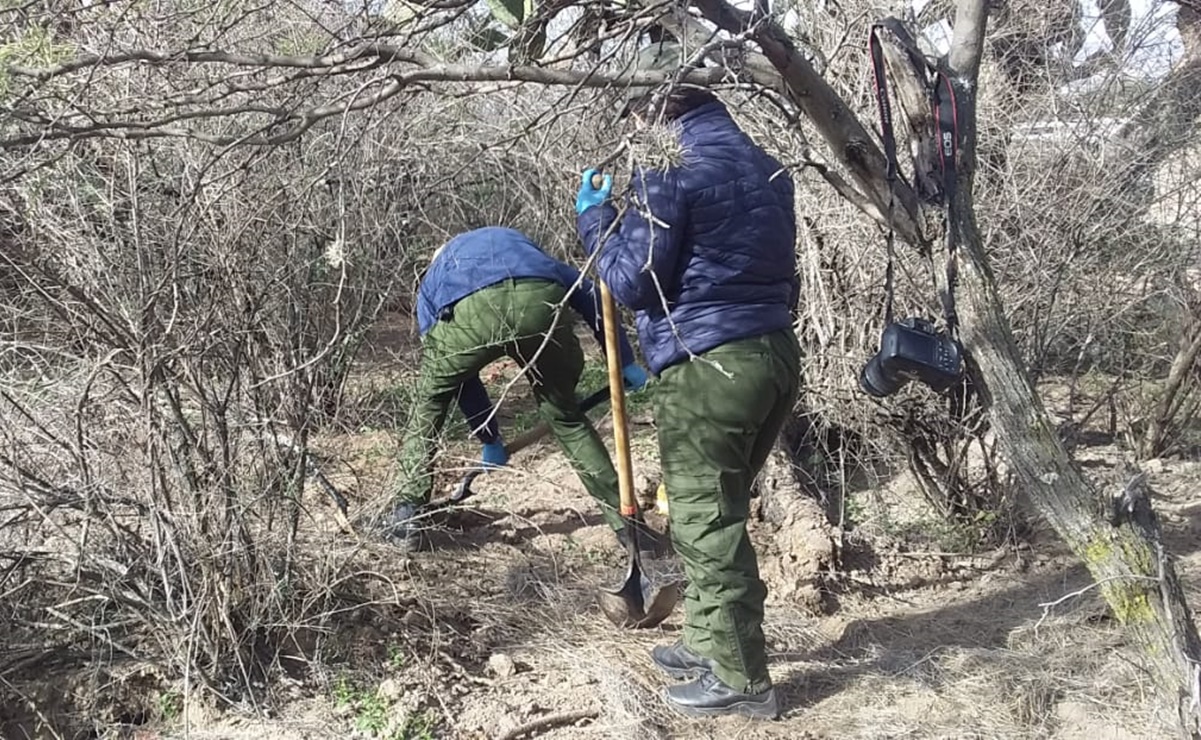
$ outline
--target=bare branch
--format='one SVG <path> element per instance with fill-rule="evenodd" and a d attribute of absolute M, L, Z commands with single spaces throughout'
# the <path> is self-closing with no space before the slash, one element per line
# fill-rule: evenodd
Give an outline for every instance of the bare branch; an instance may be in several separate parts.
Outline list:
<path fill-rule="evenodd" d="M 737 10 L 725 0 L 696 0 L 695 4 L 708 20 L 729 33 L 740 33 L 750 27 L 750 36 L 762 49 L 784 78 L 791 99 L 813 123 L 840 161 L 849 169 L 854 180 L 881 213 L 885 213 L 890 199 L 885 157 L 871 136 L 847 105 L 798 50 L 788 35 L 775 23 L 766 19 L 751 26 L 750 12 Z M 894 226 L 904 240 L 916 246 L 925 245 L 928 240 L 922 228 L 917 196 L 907 184 L 896 180 L 891 193 L 895 199 Z"/>
<path fill-rule="evenodd" d="M 279 133 L 263 134 L 215 135 L 191 128 L 169 125 L 183 118 L 201 118 L 248 111 L 244 108 L 221 111 L 200 111 L 156 121 L 94 121 L 78 126 L 46 121 L 41 123 L 47 128 L 36 133 L 0 139 L 0 149 L 20 148 L 56 139 L 113 138 L 133 140 L 157 138 L 186 138 L 220 146 L 240 145 L 271 146 L 294 141 L 320 121 L 331 117 L 374 107 L 417 83 L 446 82 L 531 82 L 546 85 L 598 88 L 661 84 L 677 77 L 660 72 L 631 72 L 615 74 L 525 66 L 496 66 L 435 64 L 407 72 L 390 75 L 384 85 L 374 93 L 347 103 L 331 103 L 280 116 L 260 129 L 291 123 L 291 127 Z M 714 84 L 730 74 L 725 70 L 714 67 L 690 71 L 678 78 L 682 81 L 699 85 Z"/>
<path fill-rule="evenodd" d="M 250 54 L 216 50 L 187 50 L 169 51 L 137 50 L 111 55 L 86 54 L 55 65 L 44 67 L 9 66 L 5 69 L 10 74 L 32 78 L 42 81 L 74 72 L 99 67 L 111 67 L 136 62 L 145 62 L 155 66 L 185 63 L 199 64 L 210 63 L 253 68 L 284 67 L 307 69 L 332 69 L 363 60 L 386 62 L 407 62 L 427 66 L 435 63 L 429 56 L 413 49 L 384 45 L 369 44 L 344 53 L 328 55 L 300 55 Z"/>

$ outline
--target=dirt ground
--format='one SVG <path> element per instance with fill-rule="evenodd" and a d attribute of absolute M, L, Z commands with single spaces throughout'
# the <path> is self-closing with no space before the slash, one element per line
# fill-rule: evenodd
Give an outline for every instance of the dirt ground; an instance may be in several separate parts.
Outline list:
<path fill-rule="evenodd" d="M 1167 736 L 1151 686 L 1083 571 L 1048 532 L 1037 533 L 1031 545 L 972 555 L 954 552 L 932 538 L 899 537 L 904 515 L 921 525 L 920 496 L 902 477 L 863 499 L 860 530 L 844 547 L 842 574 L 828 572 L 833 546 L 822 516 L 801 509 L 777 525 L 756 520 L 753 531 L 770 591 L 765 624 L 774 679 L 785 714 L 778 721 L 753 723 L 741 719 L 689 720 L 674 715 L 659 698 L 668 681 L 648 658 L 651 646 L 675 639 L 683 619 L 680 609 L 658 629 L 620 632 L 596 608 L 596 589 L 619 580 L 623 554 L 555 445 L 547 440 L 514 457 L 511 468 L 479 479 L 475 495 L 463 507 L 431 520 L 435 549 L 406 559 L 387 546 L 339 533 L 321 489 L 310 489 L 311 547 L 343 562 L 347 580 L 373 592 L 370 605 L 330 619 L 318 656 L 296 679 L 276 687 L 269 713 L 184 701 L 176 719 L 114 733 L 113 737 L 253 740 L 376 737 L 392 740 L 508 738 L 521 724 L 544 721 L 527 736 L 556 740 L 610 738 L 1044 738 L 1056 740 L 1119 740 Z M 1201 580 L 1199 462 L 1153 461 L 1148 467 L 1163 521 L 1194 605 Z M 384 430 L 365 428 L 322 439 L 331 478 L 350 498 L 352 512 L 366 510 L 388 490 L 393 437 Z M 657 483 L 652 427 L 644 413 L 634 427 L 637 481 L 645 494 Z M 459 440 L 440 459 L 439 496 L 448 491 L 476 447 Z M 1104 469 L 1121 456 L 1116 448 L 1098 447 L 1077 451 L 1090 473 Z M 524 384 L 518 384 L 506 425 L 521 417 Z M 493 382 L 513 371 L 501 365 Z M 597 423 L 607 437 L 608 418 Z"/>
<path fill-rule="evenodd" d="M 766 621 L 772 672 L 785 712 L 777 722 L 753 723 L 738 719 L 696 721 L 675 717 L 658 696 L 669 681 L 650 664 L 649 648 L 675 638 L 682 617 L 679 611 L 659 629 L 618 633 L 594 606 L 594 588 L 617 581 L 622 556 L 560 455 L 548 447 L 514 460 L 516 469 L 484 482 L 469 511 L 452 518 L 440 549 L 404 562 L 380 547 L 367 545 L 356 555 L 395 579 L 406 635 L 363 626 L 357 640 L 403 650 L 402 659 L 387 650 L 364 685 L 380 699 L 388 718 L 380 738 L 497 738 L 531 720 L 562 717 L 533 736 L 552 738 L 1041 738 L 1091 740 L 1164 737 L 1152 692 L 1122 634 L 1092 591 L 1064 599 L 1089 585 L 1087 574 L 1047 535 L 1030 548 L 972 556 L 880 549 L 871 568 L 847 575 L 834 609 L 814 611 L 779 595 L 793 585 L 772 581 Z M 189 737 L 233 740 L 343 737 L 363 725 L 364 702 L 338 705 L 336 678 L 329 676 L 327 689 L 283 707 L 279 719 L 259 720 L 235 714 L 199 716 Z M 1166 464 L 1154 478 L 1164 499 L 1158 502 L 1193 600 L 1201 580 L 1195 498 L 1201 463 Z M 772 539 L 790 534 L 759 525 L 754 532 L 767 561 L 775 550 Z M 182 728 L 144 737 L 184 737 Z"/>

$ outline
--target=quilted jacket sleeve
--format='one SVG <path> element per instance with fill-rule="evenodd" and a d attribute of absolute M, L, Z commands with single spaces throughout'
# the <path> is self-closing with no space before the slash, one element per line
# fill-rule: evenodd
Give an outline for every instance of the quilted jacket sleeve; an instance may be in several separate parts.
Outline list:
<path fill-rule="evenodd" d="M 601 349 L 605 350 L 605 336 L 599 287 L 592 280 L 581 276 L 579 271 L 569 265 L 561 264 L 560 269 L 562 284 L 571 291 L 568 297 L 569 304 L 584 321 L 592 332 Z M 620 357 L 623 367 L 635 361 L 633 350 L 619 324 L 618 336 Z"/>
<path fill-rule="evenodd" d="M 578 216 L 577 225 L 580 237 L 589 255 L 600 246 L 601 252 L 597 261 L 599 273 L 617 300 L 633 310 L 651 310 L 662 306 L 661 285 L 664 290 L 675 282 L 687 216 L 687 208 L 673 172 L 639 169 L 632 177 L 627 209 L 616 229 L 610 229 L 618 214 L 610 203 L 594 206 Z"/>

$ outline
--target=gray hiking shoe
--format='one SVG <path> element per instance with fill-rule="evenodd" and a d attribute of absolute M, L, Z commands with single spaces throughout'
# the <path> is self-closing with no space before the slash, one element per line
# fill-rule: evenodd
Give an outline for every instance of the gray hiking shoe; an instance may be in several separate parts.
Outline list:
<path fill-rule="evenodd" d="M 673 678 L 678 679 L 694 678 L 704 673 L 712 670 L 714 662 L 697 654 L 684 645 L 681 639 L 670 645 L 662 645 L 654 647 L 651 652 L 652 660 L 656 666 Z"/>
<path fill-rule="evenodd" d="M 420 528 L 417 520 L 418 508 L 414 503 L 403 502 L 396 505 L 391 511 L 384 515 L 381 526 L 381 537 L 390 544 L 406 552 L 416 552 L 421 545 Z"/>
<path fill-rule="evenodd" d="M 668 705 L 683 715 L 690 717 L 710 717 L 736 714 L 758 719 L 776 719 L 780 714 L 774 687 L 757 694 L 745 694 L 737 691 L 723 683 L 711 672 L 707 671 L 694 681 L 669 687 L 664 690 L 664 697 Z"/>

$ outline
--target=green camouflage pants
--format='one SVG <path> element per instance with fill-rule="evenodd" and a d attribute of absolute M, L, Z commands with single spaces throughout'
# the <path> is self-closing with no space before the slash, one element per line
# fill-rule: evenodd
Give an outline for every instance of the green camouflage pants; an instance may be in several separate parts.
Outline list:
<path fill-rule="evenodd" d="M 766 587 L 759 577 L 757 561 L 746 527 L 753 484 L 798 396 L 800 380 L 800 348 L 790 328 L 773 333 L 729 343 L 706 352 L 698 359 L 671 367 L 662 372 L 655 395 L 655 415 L 674 546 L 683 561 L 688 581 L 685 596 L 684 644 L 691 650 L 716 662 L 716 677 L 738 691 L 757 693 L 770 686 L 762 624 Z"/>
<path fill-rule="evenodd" d="M 401 470 L 403 478 L 397 499 L 421 504 L 429 500 L 433 485 L 432 470 L 435 444 L 462 383 L 499 358 L 507 355 L 528 371 L 525 376 L 538 403 L 540 416 L 549 423 L 551 430 L 588 493 L 599 502 L 605 519 L 615 530 L 620 528 L 617 475 L 606 447 L 578 403 L 575 390 L 584 366 L 584 355 L 572 328 L 575 316 L 564 304 L 565 288 L 553 282 L 539 279 L 506 280 L 471 294 L 454 305 L 453 319 L 438 322 L 425 336 L 416 404 L 403 440 Z"/>

